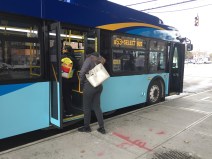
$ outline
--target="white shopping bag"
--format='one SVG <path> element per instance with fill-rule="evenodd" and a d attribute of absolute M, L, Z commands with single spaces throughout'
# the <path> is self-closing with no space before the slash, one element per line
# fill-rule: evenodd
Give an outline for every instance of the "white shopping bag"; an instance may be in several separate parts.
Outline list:
<path fill-rule="evenodd" d="M 98 86 L 102 83 L 108 78 L 111 76 L 109 74 L 102 64 L 101 62 L 100 64 L 96 65 L 93 69 L 89 71 L 89 74 L 86 74 L 86 77 L 87 79 L 93 87 L 97 87 Z"/>

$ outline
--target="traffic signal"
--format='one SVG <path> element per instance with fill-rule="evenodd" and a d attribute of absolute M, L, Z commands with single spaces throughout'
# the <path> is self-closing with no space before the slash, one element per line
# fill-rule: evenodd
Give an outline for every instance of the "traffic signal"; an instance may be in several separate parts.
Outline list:
<path fill-rule="evenodd" d="M 199 26 L 199 17 L 198 14 L 195 18 L 195 26 Z"/>

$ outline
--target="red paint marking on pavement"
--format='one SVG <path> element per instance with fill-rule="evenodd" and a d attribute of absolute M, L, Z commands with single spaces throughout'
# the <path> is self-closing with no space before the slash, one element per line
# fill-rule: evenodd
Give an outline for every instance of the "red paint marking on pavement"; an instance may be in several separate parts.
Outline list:
<path fill-rule="evenodd" d="M 155 134 L 162 135 L 166 133 L 164 131 L 160 131 Z M 152 132 L 154 130 L 152 128 L 148 128 L 150 129 L 148 130 Z"/>
<path fill-rule="evenodd" d="M 97 152 L 97 156 L 103 156 L 105 152 L 103 151 L 98 153 Z"/>
<path fill-rule="evenodd" d="M 126 148 L 127 148 L 127 146 L 133 146 L 133 144 L 126 142 L 127 143 L 123 143 L 116 145 L 117 147 L 125 149 Z M 126 145 L 126 147 L 124 146 Z"/>
<path fill-rule="evenodd" d="M 130 140 L 130 137 L 126 136 L 123 135 L 115 132 L 111 133 L 115 136 L 116 136 L 128 142 L 126 143 L 122 143 L 118 145 L 117 146 L 121 148 L 126 148 L 123 146 L 127 145 L 132 146 L 133 145 L 146 150 L 148 151 L 152 151 L 153 150 L 145 146 L 146 144 L 146 142 L 139 140 Z"/>
<path fill-rule="evenodd" d="M 159 131 L 161 132 L 158 132 L 155 134 L 162 135 L 166 133 L 163 131 Z"/>

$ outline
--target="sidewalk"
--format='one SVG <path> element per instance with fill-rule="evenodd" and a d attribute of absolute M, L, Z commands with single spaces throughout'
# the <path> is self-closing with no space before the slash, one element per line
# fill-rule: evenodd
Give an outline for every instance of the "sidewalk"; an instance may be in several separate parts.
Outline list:
<path fill-rule="evenodd" d="M 212 159 L 212 90 L 209 91 L 180 98 L 168 100 L 162 103 L 128 113 L 105 120 L 105 126 L 108 133 L 105 135 L 98 133 L 96 124 L 92 125 L 92 133 L 80 133 L 75 130 L 42 140 L 8 151 L 0 153 L 0 159 L 94 159 L 98 158 L 103 159 L 180 159 L 187 159 L 190 155 L 190 159 Z"/>

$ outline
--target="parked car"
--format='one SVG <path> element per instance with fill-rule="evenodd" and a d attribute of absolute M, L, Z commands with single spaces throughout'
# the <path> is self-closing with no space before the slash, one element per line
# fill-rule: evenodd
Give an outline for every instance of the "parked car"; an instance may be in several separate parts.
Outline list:
<path fill-rule="evenodd" d="M 187 64 L 189 63 L 189 60 L 187 59 L 185 59 L 184 63 Z"/>
<path fill-rule="evenodd" d="M 196 61 L 196 64 L 204 64 L 204 61 L 201 59 L 200 59 Z"/>

